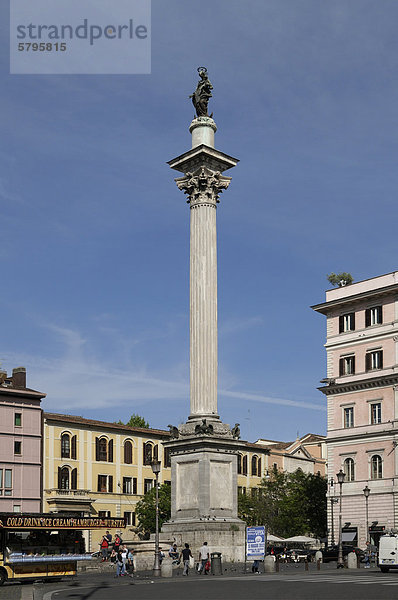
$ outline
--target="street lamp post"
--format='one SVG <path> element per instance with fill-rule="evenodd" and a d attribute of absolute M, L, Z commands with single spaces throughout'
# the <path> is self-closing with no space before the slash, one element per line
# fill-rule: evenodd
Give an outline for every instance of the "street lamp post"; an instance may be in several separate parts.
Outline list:
<path fill-rule="evenodd" d="M 155 484 L 156 488 L 156 518 L 155 541 L 155 552 L 153 572 L 153 577 L 160 577 L 161 573 L 160 563 L 159 558 L 159 507 L 158 484 L 158 479 L 160 471 L 161 462 L 156 460 L 151 463 L 152 470 L 155 476 L 156 480 Z"/>
<path fill-rule="evenodd" d="M 342 485 L 344 481 L 345 477 L 345 473 L 341 469 L 337 474 L 337 478 L 340 488 L 340 492 L 339 497 L 340 495 L 339 512 L 339 538 L 338 555 L 337 568 L 342 568 L 344 567 L 342 547 Z"/>
<path fill-rule="evenodd" d="M 368 517 L 368 499 L 370 494 L 370 490 L 367 484 L 363 490 L 363 491 L 365 498 L 366 518 L 366 536 L 365 543 L 369 541 L 368 538 L 369 534 Z"/>
<path fill-rule="evenodd" d="M 331 509 L 331 538 L 330 543 L 331 541 L 331 546 L 335 546 L 334 525 L 334 504 L 338 502 L 338 498 L 335 498 L 334 493 L 334 480 L 332 477 L 330 480 L 330 494 L 332 494 L 332 489 L 333 491 L 333 495 L 330 495 Z"/>

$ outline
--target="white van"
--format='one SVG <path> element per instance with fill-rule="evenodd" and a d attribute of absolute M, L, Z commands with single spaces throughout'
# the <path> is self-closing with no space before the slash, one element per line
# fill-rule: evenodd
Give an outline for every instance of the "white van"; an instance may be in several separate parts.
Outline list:
<path fill-rule="evenodd" d="M 398 569 L 398 535 L 392 533 L 387 535 L 380 536 L 379 549 L 378 566 L 382 572 L 387 572 L 391 569 Z"/>

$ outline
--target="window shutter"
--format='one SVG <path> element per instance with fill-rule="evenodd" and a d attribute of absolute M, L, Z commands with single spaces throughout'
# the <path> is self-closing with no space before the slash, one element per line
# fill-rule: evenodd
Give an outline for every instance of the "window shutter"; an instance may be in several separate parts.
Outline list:
<path fill-rule="evenodd" d="M 100 492 L 101 490 L 101 475 L 98 475 L 97 486 L 97 491 Z"/>
<path fill-rule="evenodd" d="M 108 477 L 108 490 L 109 492 L 113 492 L 113 477 L 114 476 L 110 475 Z"/>
<path fill-rule="evenodd" d="M 237 473 L 240 474 L 242 473 L 242 457 L 239 453 L 237 459 Z"/>
<path fill-rule="evenodd" d="M 71 488 L 72 490 L 76 490 L 77 488 L 77 468 L 75 468 L 72 470 L 71 477 Z"/>
<path fill-rule="evenodd" d="M 355 330 L 355 313 L 351 313 L 351 327 L 352 325 L 351 329 L 354 330 Z"/>
<path fill-rule="evenodd" d="M 342 333 L 344 330 L 344 318 L 341 314 L 341 316 L 339 316 L 339 333 Z"/>
<path fill-rule="evenodd" d="M 383 322 L 383 316 L 382 311 L 383 307 L 381 306 L 379 307 L 378 308 L 378 323 L 382 324 Z"/>
<path fill-rule="evenodd" d="M 153 461 L 158 461 L 158 445 L 155 445 L 153 449 Z"/>
<path fill-rule="evenodd" d="M 133 479 L 133 494 L 136 495 L 137 493 L 137 479 L 135 476 Z"/>
<path fill-rule="evenodd" d="M 61 489 L 61 471 L 62 471 L 61 467 L 58 467 L 58 489 Z"/>
<path fill-rule="evenodd" d="M 370 309 L 366 309 L 365 312 L 365 327 L 369 327 L 371 324 L 371 313 Z"/>
<path fill-rule="evenodd" d="M 259 458 L 258 461 L 258 470 L 257 474 L 260 478 L 262 473 L 261 464 L 261 458 Z"/>
<path fill-rule="evenodd" d="M 371 369 L 371 355 L 370 353 L 366 353 L 365 358 L 365 370 L 368 371 Z"/>
<path fill-rule="evenodd" d="M 110 440 L 108 444 L 108 462 L 113 462 L 113 440 Z"/>
<path fill-rule="evenodd" d="M 380 367 L 382 370 L 383 366 L 383 351 L 380 351 Z"/>
<path fill-rule="evenodd" d="M 74 461 L 77 457 L 77 437 L 75 434 L 72 438 L 71 443 L 71 459 L 74 459 Z"/>
<path fill-rule="evenodd" d="M 99 453 L 100 455 L 99 448 L 99 438 L 96 437 L 95 439 L 96 453 L 96 461 L 99 461 L 100 459 Z"/>
<path fill-rule="evenodd" d="M 147 464 L 146 460 L 147 456 L 146 451 L 146 444 L 144 441 L 143 446 L 143 465 L 146 465 Z"/>
<path fill-rule="evenodd" d="M 246 475 L 247 475 L 247 456 L 246 454 L 243 458 L 243 474 Z"/>
<path fill-rule="evenodd" d="M 352 357 L 352 373 L 350 374 L 355 374 L 355 357 L 356 356 Z"/>
<path fill-rule="evenodd" d="M 344 375 L 344 359 L 342 358 L 340 358 L 339 363 L 339 374 L 340 376 Z"/>

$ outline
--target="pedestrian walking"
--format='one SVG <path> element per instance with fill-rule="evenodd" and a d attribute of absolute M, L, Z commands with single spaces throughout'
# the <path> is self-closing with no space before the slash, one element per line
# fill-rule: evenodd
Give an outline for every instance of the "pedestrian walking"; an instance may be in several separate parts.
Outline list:
<path fill-rule="evenodd" d="M 366 545 L 364 557 L 364 568 L 370 568 L 371 552 L 370 542 L 368 541 L 367 540 Z"/>
<path fill-rule="evenodd" d="M 193 557 L 188 543 L 185 543 L 185 546 L 180 555 L 180 559 L 182 559 L 184 565 L 183 576 L 188 576 L 189 572 L 190 561 L 191 557 L 193 561 Z"/>
<path fill-rule="evenodd" d="M 127 569 L 130 576 L 132 577 L 135 569 L 134 564 L 134 551 L 135 550 L 131 549 L 128 551 L 127 558 Z"/>
<path fill-rule="evenodd" d="M 122 544 L 122 539 L 120 535 L 116 533 L 114 543 L 114 548 L 117 553 L 119 549 Z"/>
<path fill-rule="evenodd" d="M 125 574 L 122 552 L 120 549 L 119 550 L 116 554 L 116 576 L 114 577 L 124 576 Z"/>
<path fill-rule="evenodd" d="M 205 541 L 199 551 L 199 568 L 198 572 L 201 573 L 207 574 L 208 570 L 206 570 L 206 564 L 210 559 L 209 550 L 207 542 Z"/>

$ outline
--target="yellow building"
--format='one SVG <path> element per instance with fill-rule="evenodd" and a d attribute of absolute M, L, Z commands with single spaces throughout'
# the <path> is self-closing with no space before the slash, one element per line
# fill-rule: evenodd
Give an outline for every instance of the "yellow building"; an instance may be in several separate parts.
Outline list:
<path fill-rule="evenodd" d="M 325 436 L 308 434 L 291 442 L 280 442 L 271 440 L 261 439 L 254 443 L 242 442 L 238 456 L 238 490 L 242 493 L 248 493 L 248 490 L 258 487 L 262 479 L 276 469 L 280 471 L 293 472 L 300 468 L 303 472 L 326 476 L 326 455 Z"/>
<path fill-rule="evenodd" d="M 161 464 L 159 483 L 171 482 L 171 473 L 169 456 L 162 444 L 170 435 L 167 430 L 136 428 L 69 415 L 43 413 L 43 512 L 65 512 L 83 516 L 124 517 L 128 526 L 123 538 L 132 540 L 134 529 L 138 524 L 136 517 L 136 503 L 154 486 L 155 480 L 151 467 L 152 460 L 158 459 Z M 309 434 L 292 442 L 283 442 L 261 439 L 254 443 L 241 441 L 238 457 L 238 490 L 246 494 L 259 486 L 263 478 L 274 469 L 291 472 L 300 467 L 304 472 L 325 475 L 325 437 Z M 102 532 L 93 531 L 85 533 L 87 551 L 97 551 Z"/>
<path fill-rule="evenodd" d="M 44 472 L 43 491 L 43 512 L 67 512 L 85 516 L 124 517 L 127 525 L 133 528 L 136 524 L 135 508 L 137 503 L 149 489 L 153 487 L 155 480 L 151 467 L 152 460 L 157 458 L 161 462 L 160 483 L 170 482 L 171 475 L 169 458 L 160 441 L 169 437 L 169 432 L 156 429 L 132 428 L 127 426 L 87 419 L 78 416 L 44 413 L 43 452 Z M 98 544 L 101 536 L 100 532 L 87 532 L 86 542 L 87 550 L 94 551 L 98 549 Z M 133 533 L 127 532 L 124 538 L 131 538 Z"/>

